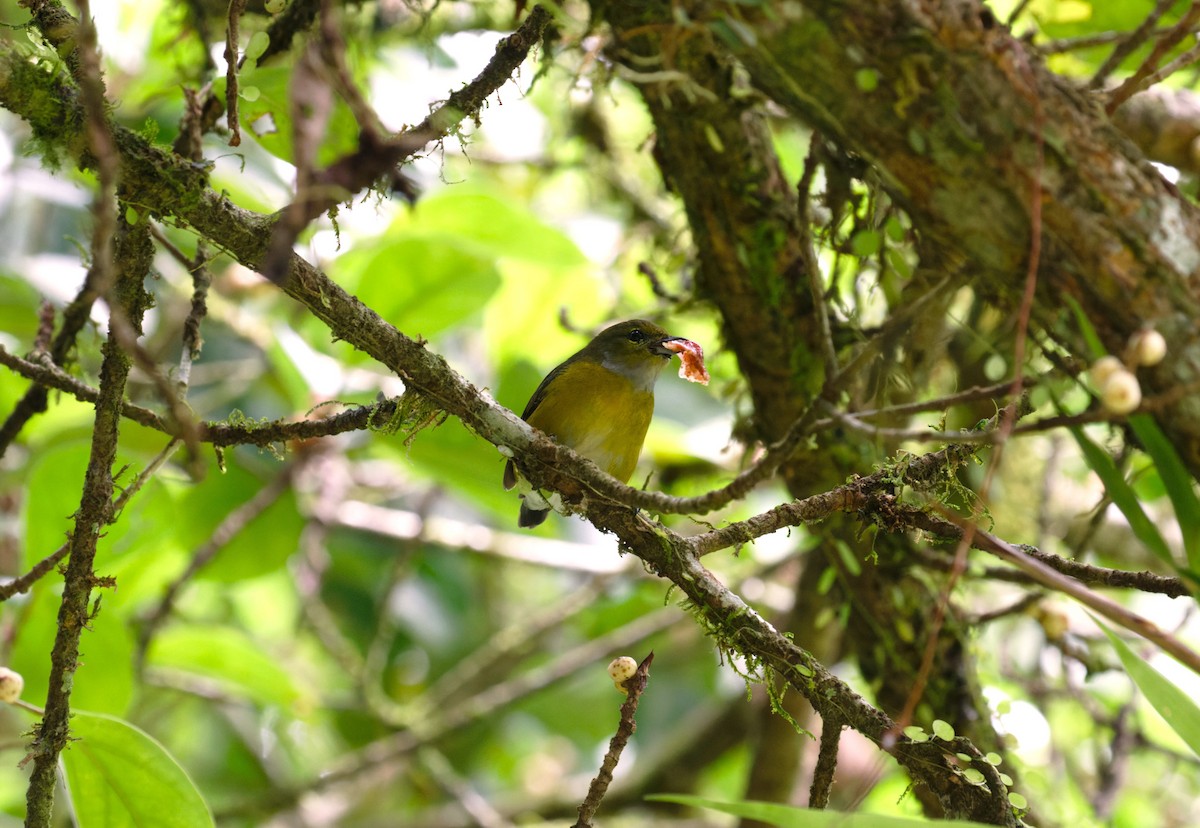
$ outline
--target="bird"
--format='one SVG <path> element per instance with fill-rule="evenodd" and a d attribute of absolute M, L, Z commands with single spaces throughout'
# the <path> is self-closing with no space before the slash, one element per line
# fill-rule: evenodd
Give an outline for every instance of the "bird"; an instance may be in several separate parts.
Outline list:
<path fill-rule="evenodd" d="M 650 320 L 632 319 L 608 327 L 595 336 L 587 345 L 549 372 L 528 401 L 521 419 L 582 455 L 625 484 L 635 469 L 654 409 L 653 385 L 676 351 L 668 344 L 688 341 L 671 335 Z M 529 501 L 542 499 L 523 496 L 517 525 L 523 529 L 539 526 L 549 514 L 548 504 L 539 509 Z M 503 487 L 510 490 L 517 484 L 517 473 L 512 459 L 504 466 Z"/>

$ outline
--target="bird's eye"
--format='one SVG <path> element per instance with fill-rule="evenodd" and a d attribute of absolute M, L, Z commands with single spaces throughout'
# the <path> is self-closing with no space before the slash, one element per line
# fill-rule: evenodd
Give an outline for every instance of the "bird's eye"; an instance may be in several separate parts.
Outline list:
<path fill-rule="evenodd" d="M 640 330 L 635 328 L 626 336 L 631 342 L 638 343 L 643 342 L 646 338 L 645 333 Z"/>

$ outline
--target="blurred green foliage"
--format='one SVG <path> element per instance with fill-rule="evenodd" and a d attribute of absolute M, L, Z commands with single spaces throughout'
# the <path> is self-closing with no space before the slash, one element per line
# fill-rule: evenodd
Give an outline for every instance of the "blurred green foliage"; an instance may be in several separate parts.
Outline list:
<path fill-rule="evenodd" d="M 457 806 L 464 791 L 479 795 L 516 823 L 569 819 L 615 725 L 619 700 L 603 670 L 612 655 L 658 653 L 630 764 L 657 787 L 737 800 L 752 761 L 745 685 L 663 586 L 582 522 L 554 517 L 535 533 L 514 535 L 517 500 L 499 486 L 503 457 L 452 419 L 407 439 L 364 431 L 301 446 L 204 452 L 202 479 L 192 479 L 178 452 L 103 532 L 96 568 L 118 585 L 101 591 L 72 688 L 76 736 L 63 762 L 78 825 L 201 825 L 268 826 L 273 814 L 320 801 L 325 825 L 468 825 Z M 545 372 L 576 349 L 607 319 L 664 315 L 671 330 L 704 344 L 714 382 L 705 390 L 665 375 L 638 482 L 686 495 L 726 482 L 746 461 L 732 435 L 750 407 L 734 356 L 724 350 L 713 308 L 660 298 L 636 265 L 650 263 L 669 293 L 692 295 L 686 221 L 644 151 L 651 128 L 633 87 L 615 80 L 593 90 L 587 53 L 564 49 L 539 77 L 532 64 L 461 134 L 411 167 L 425 192 L 412 207 L 370 192 L 302 237 L 303 252 L 405 334 L 422 337 L 469 380 L 518 412 Z M 198 417 L 211 420 L 321 416 L 327 404 L 399 395 L 403 385 L 276 291 L 209 247 L 214 285 L 187 399 Z M 1115 661 L 1087 673 L 1061 653 L 1082 636 L 1052 637 L 1044 619 L 1019 611 L 976 632 L 974 653 L 996 719 L 1014 742 L 1023 793 L 1049 824 L 1095 824 L 1088 793 L 1103 770 L 1115 720 L 1135 702 Z M 1047 546 L 1072 555 L 1068 524 L 1107 494 L 1131 521 L 1139 544 L 1120 546 L 1199 568 L 1195 483 L 1144 421 L 1131 433 L 1094 426 L 1078 431 L 1080 453 L 1031 439 L 1027 463 L 1001 476 L 992 513 L 1006 532 L 1034 536 L 1045 455 L 1057 454 Z M 74 239 L 85 239 L 92 180 L 68 169 L 51 178 L 27 155 L 24 125 L 3 118 L 7 188 L 0 203 L 0 345 L 20 355 L 34 347 L 43 297 L 61 310 L 83 274 Z M 421 120 L 432 103 L 474 75 L 510 21 L 487 4 L 453 2 L 416 12 L 417 4 L 351 3 L 346 26 L 353 72 L 392 129 Z M 0 463 L 2 574 L 15 578 L 63 544 L 72 526 L 90 450 L 91 406 L 56 392 Z M 224 91 L 184 4 L 122 2 L 96 8 L 114 118 L 168 145 L 178 133 L 183 85 Z M 917 258 L 908 220 L 857 181 L 838 208 L 846 218 L 819 250 L 835 314 L 867 330 L 901 304 Z M 204 144 L 216 187 L 244 208 L 270 212 L 287 204 L 292 183 L 289 93 L 296 53 L 241 74 L 244 146 L 233 150 L 214 134 Z M 1108 825 L 1186 824 L 1199 780 L 1195 760 L 1148 726 L 1153 741 L 1135 754 Z M 4 663 L 23 674 L 27 702 L 43 701 L 62 585 L 54 574 L 0 606 Z M 768 615 L 786 610 L 803 531 L 704 562 Z M 1034 0 L 1017 23 L 1039 42 L 1133 29 L 1156 4 Z M 174 374 L 192 286 L 185 265 L 160 251 L 144 345 L 158 364 Z M 7 706 L 0 713 L 6 760 L 0 767 L 0 811 L 16 820 L 24 811 L 24 772 L 17 767 L 33 715 Z M 1001 323 L 966 296 L 946 310 L 963 364 L 985 363 Z M 127 487 L 167 444 L 165 435 L 124 422 L 117 485 Z M 919 811 L 900 772 L 886 765 L 864 799 L 868 810 L 911 816 Z M 167 590 L 210 543 L 217 552 L 181 589 L 172 612 L 141 653 L 139 640 Z M 317 159 L 324 164 L 357 146 L 357 129 L 344 103 L 337 103 Z M 915 383 L 930 396 L 979 381 L 945 359 L 920 380 L 883 376 L 882 385 Z M 779 122 L 776 148 L 789 181 L 799 178 L 810 134 Z M 1051 65 L 1074 79 L 1087 78 L 1108 52 L 1099 47 L 1056 55 Z M 101 313 L 80 338 L 76 376 L 95 386 Z M 1016 598 L 1004 585 L 975 580 L 962 587 L 964 603 L 994 607 Z M 215 534 L 287 470 L 294 481 L 224 536 Z M 771 487 L 706 521 L 737 519 L 780 501 Z M 7 416 L 28 383 L 0 370 L 0 415 Z M 739 739 L 688 741 L 720 716 L 733 716 Z M 1087 393 L 1063 377 L 1054 392 L 1068 410 L 1082 409 Z M 607 125 L 608 154 L 579 128 L 585 113 Z M 153 385 L 135 373 L 131 400 L 154 407 Z M 188 257 L 197 243 L 185 229 L 159 228 Z M 846 624 L 846 612 L 822 613 L 816 633 Z M 866 694 L 870 689 L 848 659 L 835 667 Z M 599 639 L 613 645 L 582 665 L 572 661 Z M 636 811 L 627 824 L 665 824 L 666 816 Z M 1035 353 L 1029 373 L 1051 373 L 1052 362 Z M 1147 53 L 1143 46 L 1121 66 L 1125 74 Z M 248 18 L 244 42 L 266 23 Z M 1182 1 L 1161 22 L 1179 20 Z"/>

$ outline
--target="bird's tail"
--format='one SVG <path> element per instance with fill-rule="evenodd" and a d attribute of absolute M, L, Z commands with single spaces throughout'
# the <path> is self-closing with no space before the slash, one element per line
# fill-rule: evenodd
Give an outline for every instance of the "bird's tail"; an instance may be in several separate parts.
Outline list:
<path fill-rule="evenodd" d="M 518 524 L 519 528 L 533 528 L 543 523 L 548 515 L 549 510 L 536 510 L 528 506 L 524 500 L 521 502 Z"/>

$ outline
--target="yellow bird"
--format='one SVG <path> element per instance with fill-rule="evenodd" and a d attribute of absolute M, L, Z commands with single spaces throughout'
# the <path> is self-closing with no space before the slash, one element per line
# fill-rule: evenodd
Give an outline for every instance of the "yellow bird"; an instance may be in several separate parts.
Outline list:
<path fill-rule="evenodd" d="M 523 420 L 589 459 L 618 480 L 627 483 L 636 466 L 654 408 L 653 387 L 659 375 L 675 352 L 665 344 L 685 340 L 671 335 L 650 321 L 634 319 L 607 327 L 578 352 L 552 370 L 539 385 L 523 411 Z M 548 513 L 548 508 L 533 508 L 523 499 L 517 524 L 524 529 L 541 525 Z M 518 479 L 512 460 L 505 465 L 503 482 L 506 489 L 512 489 Z"/>

